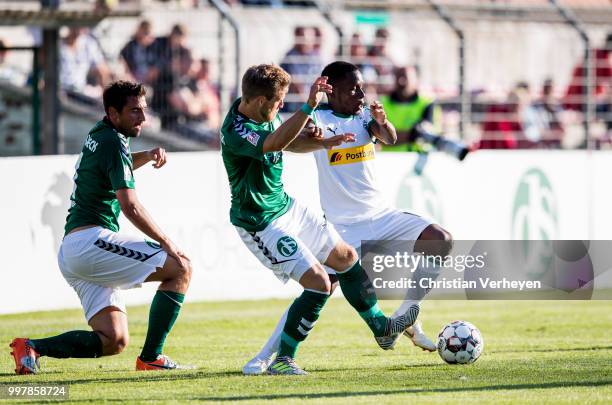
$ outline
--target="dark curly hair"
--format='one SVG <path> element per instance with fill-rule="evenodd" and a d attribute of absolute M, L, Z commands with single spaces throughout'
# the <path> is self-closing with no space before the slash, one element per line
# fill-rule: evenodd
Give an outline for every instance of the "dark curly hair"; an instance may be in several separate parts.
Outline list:
<path fill-rule="evenodd" d="M 104 90 L 103 97 L 103 103 L 106 114 L 108 114 L 111 106 L 119 112 L 121 112 L 126 104 L 129 97 L 141 97 L 146 95 L 146 89 L 142 84 L 133 82 L 120 80 L 112 83 Z"/>

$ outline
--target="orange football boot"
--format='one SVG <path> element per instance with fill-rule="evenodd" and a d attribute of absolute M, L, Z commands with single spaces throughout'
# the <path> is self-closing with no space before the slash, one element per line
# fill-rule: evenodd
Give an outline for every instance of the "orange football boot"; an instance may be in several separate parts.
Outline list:
<path fill-rule="evenodd" d="M 31 374 L 35 374 L 40 369 L 39 358 L 40 356 L 30 344 L 28 338 L 15 338 L 9 345 L 12 349 L 11 354 L 14 358 L 16 367 L 15 372 L 20 375 Z"/>

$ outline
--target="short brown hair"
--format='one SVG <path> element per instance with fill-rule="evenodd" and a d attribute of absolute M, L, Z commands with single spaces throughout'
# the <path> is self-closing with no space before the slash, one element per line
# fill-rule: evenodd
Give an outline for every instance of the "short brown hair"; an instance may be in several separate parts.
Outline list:
<path fill-rule="evenodd" d="M 133 82 L 120 80 L 112 83 L 103 91 L 103 103 L 106 114 L 108 114 L 110 106 L 111 107 L 115 108 L 120 114 L 126 104 L 129 97 L 141 97 L 146 95 L 146 89 L 142 84 Z"/>
<path fill-rule="evenodd" d="M 256 97 L 263 96 L 270 100 L 279 94 L 284 89 L 288 87 L 291 80 L 289 74 L 279 66 L 268 64 L 262 64 L 260 65 L 252 66 L 244 73 L 242 80 L 242 91 L 243 97 L 247 102 Z"/>

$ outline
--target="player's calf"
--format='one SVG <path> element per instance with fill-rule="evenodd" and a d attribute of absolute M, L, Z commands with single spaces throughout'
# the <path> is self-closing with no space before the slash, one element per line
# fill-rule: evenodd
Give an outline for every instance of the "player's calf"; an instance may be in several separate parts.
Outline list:
<path fill-rule="evenodd" d="M 321 310 L 324 306 L 329 296 L 331 285 L 329 278 L 320 264 L 317 264 L 306 271 L 301 277 L 299 281 L 304 288 L 303 294 L 297 297 L 290 307 L 287 313 L 287 318 L 281 334 L 277 358 L 273 364 L 278 364 L 277 367 L 285 368 L 284 364 L 288 362 L 292 364 L 296 354 L 298 346 L 301 342 L 305 340 L 317 321 Z M 284 374 L 279 368 L 279 373 Z"/>

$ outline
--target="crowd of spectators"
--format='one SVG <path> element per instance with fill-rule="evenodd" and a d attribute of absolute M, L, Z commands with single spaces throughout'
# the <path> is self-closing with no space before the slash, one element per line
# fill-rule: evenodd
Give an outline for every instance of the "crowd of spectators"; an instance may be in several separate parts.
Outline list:
<path fill-rule="evenodd" d="M 149 104 L 162 129 L 172 131 L 184 136 L 205 141 L 216 139 L 215 133 L 221 124 L 220 95 L 210 76 L 210 61 L 204 58 L 196 58 L 187 44 L 188 33 L 185 26 L 176 23 L 165 36 L 154 37 L 152 23 L 144 19 L 138 25 L 132 36 L 120 50 L 119 59 L 122 69 L 116 69 L 117 64 L 110 63 L 95 35 L 88 28 L 73 27 L 67 29 L 60 42 L 60 86 L 67 95 L 98 100 L 105 85 L 117 78 L 131 79 L 146 84 L 149 90 Z M 538 85 L 535 91 L 528 82 L 518 82 L 501 100 L 486 94 L 472 97 L 472 130 L 478 131 L 481 137 L 472 147 L 488 149 L 561 148 L 569 124 L 578 126 L 584 114 L 586 66 L 580 61 L 574 68 L 565 92 L 549 78 Z M 321 50 L 324 39 L 322 29 L 316 26 L 297 26 L 294 30 L 294 43 L 279 63 L 293 78 L 283 109 L 284 114 L 296 111 L 307 96 L 309 85 L 331 59 L 347 59 L 360 67 L 366 86 L 366 102 L 386 98 L 392 103 L 410 103 L 416 96 L 398 93 L 397 76 L 404 71 L 408 83 L 412 76 L 418 78 L 419 65 L 397 66 L 389 54 L 390 32 L 386 27 L 376 28 L 369 42 L 361 32 L 355 32 L 346 39 L 339 51 L 343 54 L 325 58 Z M 612 33 L 602 48 L 594 49 L 593 94 L 595 116 L 607 132 L 597 143 L 609 142 L 612 138 L 612 57 Z M 445 117 L 448 111 L 457 111 L 457 95 L 436 99 L 435 94 L 428 94 L 417 87 L 414 92 L 420 100 L 431 100 L 432 107 L 425 111 L 442 111 L 435 115 Z M 13 77 L 17 73 L 4 64 L 6 51 L 0 50 L 0 81 Z M 240 0 L 243 4 L 280 6 L 286 3 L 280 0 Z M 443 118 L 435 121 L 435 130 L 441 133 L 446 130 Z M 6 47 L 0 39 L 0 48 Z"/>
<path fill-rule="evenodd" d="M 118 72 L 111 72 L 107 59 L 95 37 L 85 28 L 70 28 L 67 34 L 62 40 L 60 50 L 60 77 L 61 87 L 66 94 L 80 100 L 89 99 L 92 103 L 99 99 L 105 85 L 117 78 L 134 80 L 145 84 L 149 89 L 150 98 L 149 103 L 153 113 L 159 118 L 161 129 L 172 131 L 184 136 L 205 142 L 214 143 L 216 138 L 215 133 L 220 124 L 219 97 L 217 90 L 210 80 L 210 64 L 206 58 L 194 59 L 191 49 L 187 45 L 187 29 L 181 24 L 174 25 L 167 36 L 153 37 L 151 23 L 145 19 L 139 23 L 132 37 L 121 49 L 119 57 L 124 69 Z"/>
<path fill-rule="evenodd" d="M 489 103 L 482 121 L 482 136 L 476 147 L 490 149 L 561 148 L 566 131 L 566 126 L 580 123 L 584 118 L 587 94 L 585 83 L 587 83 L 587 71 L 582 60 L 574 67 L 571 78 L 565 92 L 558 92 L 552 79 L 546 79 L 543 83 L 538 97 L 534 98 L 528 82 L 520 82 L 510 91 L 505 101 Z M 603 131 L 599 130 L 595 139 L 596 147 L 612 143 L 612 118 L 610 114 L 612 98 L 612 59 L 609 55 L 612 51 L 612 33 L 607 36 L 605 46 L 593 50 L 592 98 L 597 121 L 603 123 Z"/>

